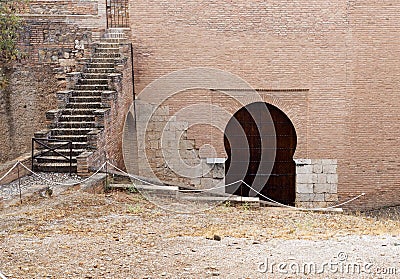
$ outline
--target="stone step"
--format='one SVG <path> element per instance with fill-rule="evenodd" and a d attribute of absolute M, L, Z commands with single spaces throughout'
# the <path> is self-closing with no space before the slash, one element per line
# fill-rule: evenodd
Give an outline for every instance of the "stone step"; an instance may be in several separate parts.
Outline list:
<path fill-rule="evenodd" d="M 111 42 L 101 41 L 96 43 L 99 48 L 119 48 L 119 43 Z"/>
<path fill-rule="evenodd" d="M 60 148 L 62 149 L 56 149 L 57 152 L 62 154 L 65 156 L 69 157 L 70 155 L 70 149 L 65 147 Z M 72 148 L 71 153 L 71 155 L 75 157 L 80 154 L 84 152 L 85 150 L 86 149 L 82 149 Z M 48 151 L 45 156 L 58 156 L 60 155 L 56 153 L 51 151 Z M 37 149 L 42 151 L 42 150 L 46 148 L 41 147 L 37 147 Z"/>
<path fill-rule="evenodd" d="M 87 84 L 81 85 L 83 84 L 77 84 L 76 86 L 75 84 L 75 89 L 80 90 L 90 90 L 88 91 L 95 90 L 106 90 L 108 89 L 108 85 L 104 84 L 103 85 L 93 84 Z"/>
<path fill-rule="evenodd" d="M 34 164 L 34 168 L 33 169 L 34 171 L 47 172 L 73 172 L 77 172 L 77 165 L 76 163 L 72 163 L 72 168 L 71 168 L 69 163 L 67 162 L 59 162 L 55 163 L 38 163 Z"/>
<path fill-rule="evenodd" d="M 108 79 L 109 73 L 82 73 L 82 78 L 85 79 Z"/>
<path fill-rule="evenodd" d="M 109 37 L 111 38 L 102 38 L 102 42 L 113 43 L 123 43 L 127 41 L 127 39 L 125 38 L 113 38 Z"/>
<path fill-rule="evenodd" d="M 61 115 L 59 119 L 59 123 L 91 123 L 95 121 L 95 116 L 85 115 Z"/>
<path fill-rule="evenodd" d="M 39 163 L 56 163 L 63 162 L 61 163 L 68 162 L 69 162 L 69 154 L 65 157 L 68 157 L 68 159 L 58 155 L 44 155 L 46 156 L 36 158 L 36 162 Z M 76 163 L 77 161 L 76 156 L 72 156 L 71 159 L 72 163 Z"/>
<path fill-rule="evenodd" d="M 244 203 L 249 205 L 250 206 L 259 207 L 260 205 L 260 201 L 258 197 L 250 197 L 232 196 L 228 197 L 220 196 L 212 196 L 204 195 L 200 196 L 196 195 L 189 195 L 185 193 L 179 192 L 176 197 L 182 200 L 197 201 L 219 202 L 223 202 L 228 201 L 234 203 L 242 204 Z"/>
<path fill-rule="evenodd" d="M 126 39 L 126 37 L 125 33 L 121 32 L 106 32 L 103 37 L 102 40 L 117 39 Z"/>
<path fill-rule="evenodd" d="M 70 99 L 68 100 L 73 103 L 101 103 L 101 96 L 80 96 L 74 97 L 76 96 L 68 98 Z"/>
<path fill-rule="evenodd" d="M 86 109 L 88 108 L 83 109 L 79 109 L 65 108 L 67 109 L 62 109 L 61 112 L 62 116 L 72 115 L 81 116 L 90 116 L 94 115 L 94 110 L 92 109 Z"/>
<path fill-rule="evenodd" d="M 81 85 L 107 85 L 108 83 L 108 79 L 89 78 L 88 78 L 82 78 L 84 79 L 80 79 L 78 84 Z"/>
<path fill-rule="evenodd" d="M 119 51 L 119 48 L 105 48 L 99 47 L 95 49 L 95 53 L 119 53 L 120 49 Z"/>
<path fill-rule="evenodd" d="M 96 127 L 96 123 L 94 122 L 76 121 L 75 122 L 71 121 L 58 121 L 57 124 L 56 128 L 94 128 Z"/>
<path fill-rule="evenodd" d="M 73 150 L 83 150 L 87 148 L 88 143 L 86 142 L 76 141 L 72 141 L 72 146 Z M 57 146 L 57 144 L 55 143 L 48 143 L 48 146 L 51 147 Z M 65 148 L 64 146 L 63 148 Z"/>
<path fill-rule="evenodd" d="M 101 97 L 101 93 L 105 90 L 73 90 L 72 95 L 74 97 L 88 97 L 92 96 L 93 97 Z"/>
<path fill-rule="evenodd" d="M 110 68 L 114 69 L 115 67 L 114 63 L 107 62 L 103 63 L 99 62 L 92 62 L 87 65 L 88 70 L 89 69 L 96 68 Z"/>
<path fill-rule="evenodd" d="M 74 102 L 76 103 L 71 102 L 66 105 L 66 108 L 77 109 L 97 109 L 102 108 L 102 104 L 98 102 L 85 103 L 81 102 Z"/>
<path fill-rule="evenodd" d="M 93 57 L 92 59 L 91 57 L 90 63 L 108 63 L 112 64 L 116 63 L 116 59 L 117 61 L 121 59 L 122 58 L 114 57 Z"/>
<path fill-rule="evenodd" d="M 96 128 L 96 122 L 83 122 L 85 121 L 79 122 L 75 122 L 69 121 L 71 122 L 65 122 L 67 121 L 62 122 L 58 121 L 57 124 L 56 128 L 64 129 L 73 128 L 77 128 L 81 129 L 88 128 Z"/>
<path fill-rule="evenodd" d="M 84 71 L 84 73 L 115 73 L 115 68 L 113 67 L 108 68 L 106 67 L 91 67 L 93 68 L 87 67 Z"/>
<path fill-rule="evenodd" d="M 94 54 L 92 58 L 113 58 L 113 59 L 117 58 L 121 58 L 121 54 L 119 53 L 110 53 L 98 52 Z"/>
<path fill-rule="evenodd" d="M 83 136 L 94 130 L 91 128 L 53 128 L 51 131 L 52 136 L 59 136 L 72 135 Z"/>
<path fill-rule="evenodd" d="M 57 136 L 53 136 L 53 138 L 63 140 L 72 141 L 73 143 L 80 142 L 84 143 L 83 142 L 87 143 L 87 135 L 55 135 Z M 73 148 L 75 148 L 74 146 Z"/>

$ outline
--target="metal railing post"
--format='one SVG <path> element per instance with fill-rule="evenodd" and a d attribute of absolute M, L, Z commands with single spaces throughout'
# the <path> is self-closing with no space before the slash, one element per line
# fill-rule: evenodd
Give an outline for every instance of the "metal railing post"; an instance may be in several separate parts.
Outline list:
<path fill-rule="evenodd" d="M 19 165 L 19 161 L 17 166 L 18 178 L 18 186 L 19 190 L 20 202 L 22 205 L 22 196 L 21 185 L 20 176 Z"/>
<path fill-rule="evenodd" d="M 70 163 L 69 174 L 71 177 L 72 173 L 72 142 L 69 142 L 70 152 L 69 151 L 70 157 Z"/>
<path fill-rule="evenodd" d="M 33 169 L 34 163 L 34 143 L 35 139 L 33 137 L 32 139 L 32 143 L 31 158 L 31 170 L 34 171 Z"/>

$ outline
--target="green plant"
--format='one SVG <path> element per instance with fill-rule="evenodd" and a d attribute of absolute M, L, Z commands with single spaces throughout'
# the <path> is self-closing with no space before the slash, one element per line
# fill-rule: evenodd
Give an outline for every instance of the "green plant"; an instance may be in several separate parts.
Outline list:
<path fill-rule="evenodd" d="M 4 88 L 8 83 L 8 79 L 6 74 L 8 69 L 13 61 L 21 57 L 22 53 L 18 46 L 19 41 L 21 32 L 24 24 L 23 21 L 17 14 L 26 3 L 26 0 L 0 0 L 0 89 Z"/>
<path fill-rule="evenodd" d="M 131 193 L 137 193 L 138 191 L 135 186 L 135 184 L 133 184 L 128 187 L 128 192 Z"/>
<path fill-rule="evenodd" d="M 224 206 L 227 207 L 231 207 L 232 206 L 231 201 L 228 200 L 224 202 Z"/>
<path fill-rule="evenodd" d="M 250 210 L 250 206 L 249 202 L 245 201 L 242 205 L 242 209 L 245 211 L 246 211 Z"/>
<path fill-rule="evenodd" d="M 138 214 L 142 212 L 143 212 L 143 208 L 139 205 L 133 205 L 135 206 L 128 204 L 127 207 L 127 212 L 128 212 L 132 214 Z"/>

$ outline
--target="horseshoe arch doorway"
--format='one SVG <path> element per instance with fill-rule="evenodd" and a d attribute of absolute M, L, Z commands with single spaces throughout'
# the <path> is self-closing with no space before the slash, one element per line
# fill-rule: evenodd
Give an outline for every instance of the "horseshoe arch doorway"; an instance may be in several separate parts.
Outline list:
<path fill-rule="evenodd" d="M 225 149 L 228 157 L 225 163 L 225 181 L 227 185 L 241 179 L 251 186 L 257 191 L 252 191 L 245 184 L 226 186 L 225 192 L 243 196 L 257 196 L 265 200 L 265 196 L 281 203 L 288 205 L 294 205 L 295 201 L 295 181 L 296 175 L 295 171 L 296 167 L 293 158 L 297 142 L 297 137 L 295 129 L 292 123 L 285 113 L 276 107 L 270 104 L 262 102 L 255 102 L 244 107 L 235 113 L 228 123 L 225 129 L 224 140 Z"/>

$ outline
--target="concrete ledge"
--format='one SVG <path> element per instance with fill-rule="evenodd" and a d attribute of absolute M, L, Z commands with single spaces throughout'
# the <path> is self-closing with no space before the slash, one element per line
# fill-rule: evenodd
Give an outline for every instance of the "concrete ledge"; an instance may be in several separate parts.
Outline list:
<path fill-rule="evenodd" d="M 152 191 L 156 190 L 161 191 L 179 191 L 179 187 L 175 186 L 165 186 L 147 185 L 143 185 L 125 184 L 110 184 L 110 188 L 128 189 L 132 187 L 133 187 L 138 190 L 148 190 Z"/>
<path fill-rule="evenodd" d="M 19 161 L 29 168 L 30 168 L 31 164 L 31 153 L 26 153 L 11 161 L 6 162 L 0 165 L 0 177 L 1 177 L 6 174 L 17 161 Z M 10 174 L 1 181 L 0 180 L 0 185 L 10 183 L 18 179 L 18 171 L 16 167 Z M 30 174 L 31 173 L 21 166 L 20 165 L 19 170 L 20 177 L 22 177 Z"/>

